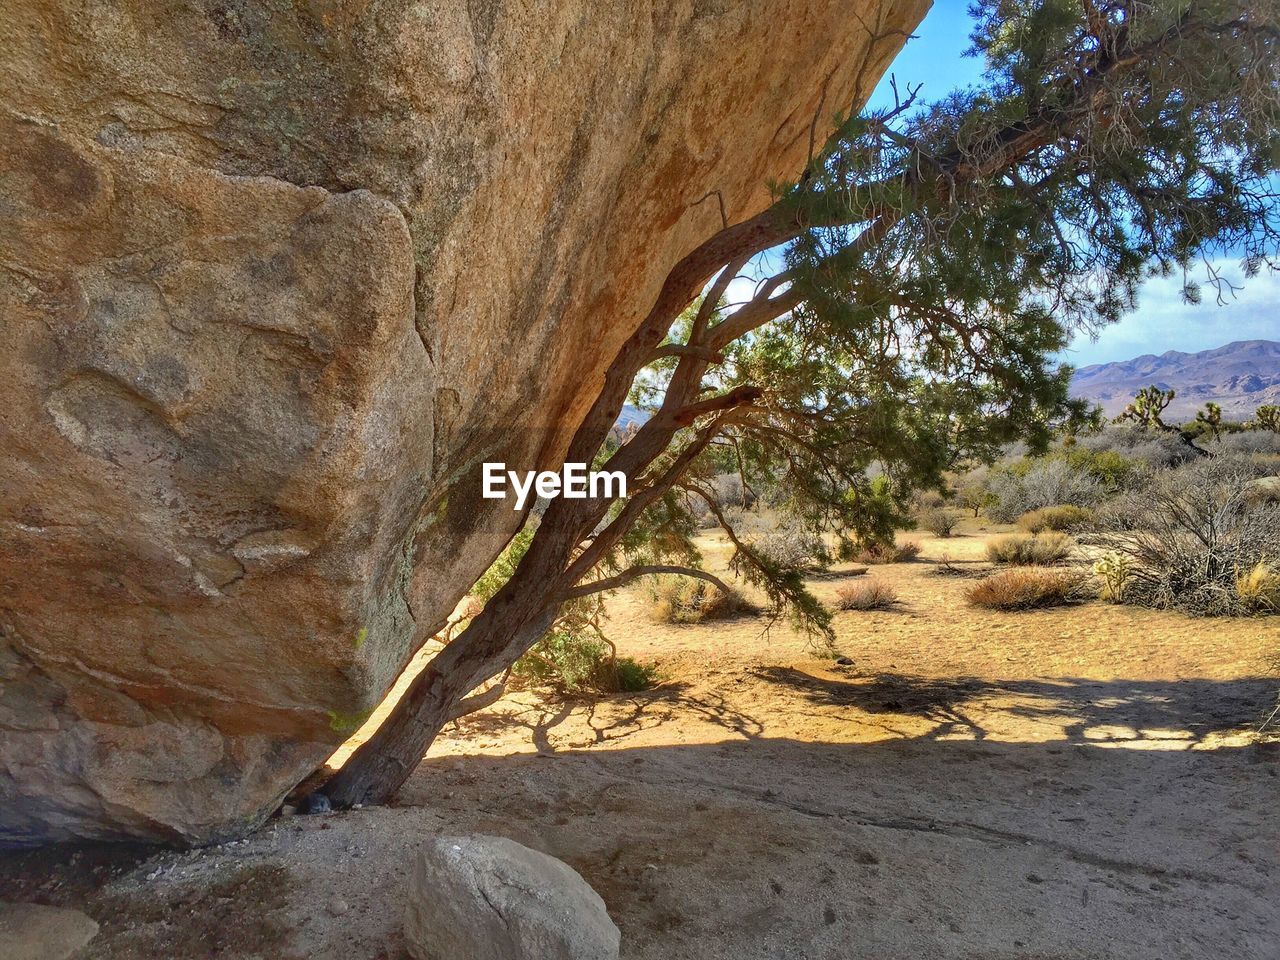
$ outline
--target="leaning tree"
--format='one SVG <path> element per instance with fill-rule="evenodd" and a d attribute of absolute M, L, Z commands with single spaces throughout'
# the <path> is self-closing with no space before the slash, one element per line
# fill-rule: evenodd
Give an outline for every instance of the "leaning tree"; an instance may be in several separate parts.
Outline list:
<path fill-rule="evenodd" d="M 706 478 L 717 463 L 779 483 L 801 523 L 864 541 L 886 533 L 885 486 L 868 480 L 872 465 L 893 491 L 933 483 L 958 456 L 979 456 L 1016 437 L 1043 444 L 1057 421 L 1082 413 L 1066 400 L 1067 372 L 1049 362 L 1073 329 L 1093 330 L 1132 308 L 1140 281 L 1152 274 L 1182 274 L 1189 299 L 1200 295 L 1190 278 L 1198 261 L 1222 297 L 1236 284 L 1218 265 L 1227 256 L 1241 261 L 1243 278 L 1274 267 L 1280 230 L 1277 208 L 1279 14 L 1273 0 L 985 0 L 975 6 L 974 52 L 986 62 L 984 82 L 927 105 L 906 89 L 893 108 L 837 118 L 837 131 L 763 213 L 719 230 L 674 265 L 642 324 L 618 352 L 563 458 L 626 473 L 630 495 L 626 500 L 554 499 L 524 541 L 509 576 L 467 626 L 434 656 L 384 722 L 322 789 L 336 806 L 384 801 L 405 781 L 445 722 L 494 696 L 473 692 L 511 667 L 572 605 L 655 571 L 704 575 L 687 534 L 690 500 L 704 502 L 734 544 L 734 568 L 765 591 L 773 607 L 822 632 L 827 623 L 796 570 L 740 535 Z M 620 409 L 632 392 L 649 403 L 653 415 L 619 445 L 610 441 Z M 741 303 L 726 300 L 744 274 L 756 282 Z"/>

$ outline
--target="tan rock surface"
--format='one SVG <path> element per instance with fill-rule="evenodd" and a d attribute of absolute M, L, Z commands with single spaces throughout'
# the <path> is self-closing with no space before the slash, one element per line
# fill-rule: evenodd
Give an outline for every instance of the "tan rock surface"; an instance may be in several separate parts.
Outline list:
<path fill-rule="evenodd" d="M 81 911 L 27 903 L 0 903 L 0 955 L 9 960 L 69 960 L 95 936 L 99 928 L 98 924 Z"/>
<path fill-rule="evenodd" d="M 186 4 L 0 0 L 7 42 L 0 50 L 0 716 L 0 844 L 123 834 L 205 841 L 249 829 L 375 705 L 421 639 L 439 626 L 509 533 L 514 517 L 505 505 L 475 500 L 480 460 L 501 459 L 518 470 L 554 464 L 614 349 L 635 327 L 670 265 L 720 224 L 761 209 L 768 180 L 797 170 L 809 146 L 811 124 L 867 92 L 926 8 L 926 0 L 615 0 L 611 2 L 202 2 Z"/>

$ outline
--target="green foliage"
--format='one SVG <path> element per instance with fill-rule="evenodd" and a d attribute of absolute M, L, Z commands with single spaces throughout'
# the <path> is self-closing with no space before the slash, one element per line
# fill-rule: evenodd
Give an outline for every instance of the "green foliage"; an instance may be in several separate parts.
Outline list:
<path fill-rule="evenodd" d="M 1063 450 L 1059 455 L 1073 468 L 1085 472 L 1100 482 L 1108 492 L 1115 492 L 1129 487 L 1144 473 L 1144 466 L 1140 461 L 1126 457 L 1113 450 L 1093 450 L 1074 446 Z"/>
<path fill-rule="evenodd" d="M 1280 433 L 1280 405 L 1262 405 L 1256 409 L 1254 421 L 1258 429 Z"/>
<path fill-rule="evenodd" d="M 1213 402 L 1207 402 L 1201 410 L 1196 413 L 1195 424 L 1199 429 L 1199 433 L 1207 433 L 1216 439 L 1220 434 L 1222 423 L 1222 413 L 1220 405 Z"/>
<path fill-rule="evenodd" d="M 512 674 L 518 683 L 551 685 L 569 693 L 604 693 L 647 689 L 656 679 L 656 668 L 640 664 L 629 658 L 617 658 L 601 627 L 604 614 L 602 599 L 599 595 L 589 595 L 564 603 L 551 629 L 512 666 Z M 471 594 L 486 603 L 511 577 L 529 548 L 537 529 L 536 521 L 519 531 L 472 589 Z"/>
<path fill-rule="evenodd" d="M 1062 533 L 1052 533 L 1029 535 L 1009 535 L 993 539 L 987 544 L 986 553 L 989 560 L 994 563 L 1020 566 L 1025 565 L 1044 566 L 1063 562 L 1072 554 L 1073 541 Z"/>
<path fill-rule="evenodd" d="M 488 602 L 511 577 L 519 563 L 527 551 L 536 531 L 536 524 L 528 524 L 518 532 L 471 589 L 470 594 L 483 602 Z"/>
<path fill-rule="evenodd" d="M 661 675 L 656 664 L 644 664 L 630 657 L 618 657 L 613 666 L 615 677 L 614 684 L 615 692 L 638 692 L 652 688 L 660 681 Z"/>
<path fill-rule="evenodd" d="M 577 694 L 596 693 L 636 692 L 651 688 L 660 678 L 656 665 L 641 663 L 630 657 L 615 657 L 610 646 L 599 638 L 575 632 L 561 630 L 548 633 L 515 663 L 511 672 L 519 684 L 530 686 L 553 686 L 565 693 Z"/>
<path fill-rule="evenodd" d="M 561 630 L 548 633 L 517 661 L 512 670 L 513 676 L 527 684 L 547 684 L 557 686 L 569 692 L 580 692 L 597 686 L 603 666 L 607 658 L 608 648 L 599 639 L 576 632 Z"/>
<path fill-rule="evenodd" d="M 977 518 L 983 510 L 991 504 L 993 497 L 985 483 L 985 477 L 977 477 L 969 476 L 959 486 L 956 492 L 956 501 L 962 506 L 972 511 L 972 517 Z"/>

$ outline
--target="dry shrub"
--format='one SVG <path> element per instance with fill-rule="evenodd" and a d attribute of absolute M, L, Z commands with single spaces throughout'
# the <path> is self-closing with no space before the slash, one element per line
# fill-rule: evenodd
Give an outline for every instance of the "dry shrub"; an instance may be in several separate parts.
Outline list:
<path fill-rule="evenodd" d="M 920 514 L 919 523 L 922 527 L 940 538 L 950 537 L 959 521 L 958 513 L 941 506 L 928 508 Z"/>
<path fill-rule="evenodd" d="M 830 565 L 831 558 L 825 544 L 819 535 L 785 519 L 780 519 L 773 529 L 758 533 L 747 535 L 745 539 L 748 545 L 768 561 L 780 567 L 823 570 Z"/>
<path fill-rule="evenodd" d="M 1255 613 L 1280 613 L 1280 569 L 1265 561 L 1260 561 L 1250 569 L 1236 578 L 1236 593 L 1240 600 Z"/>
<path fill-rule="evenodd" d="M 976 571 L 969 567 L 957 566 L 950 555 L 944 553 L 940 559 L 935 563 L 930 572 L 935 575 L 942 576 L 965 577 L 971 577 L 976 575 Z"/>
<path fill-rule="evenodd" d="M 994 563 L 1018 566 L 1047 566 L 1062 562 L 1070 556 L 1074 544 L 1070 538 L 1060 533 L 1045 533 L 1028 535 L 1011 535 L 995 538 L 986 545 L 987 558 Z"/>
<path fill-rule="evenodd" d="M 1074 505 L 1059 505 L 1034 510 L 1022 515 L 1017 522 L 1020 528 L 1031 533 L 1040 533 L 1048 531 L 1063 532 L 1080 527 L 1089 521 L 1092 515 L 1091 511 Z"/>
<path fill-rule="evenodd" d="M 892 607 L 897 601 L 897 593 L 889 583 L 872 578 L 843 585 L 836 590 L 836 606 L 841 610 L 883 610 Z"/>
<path fill-rule="evenodd" d="M 1083 467 L 1075 465 L 1060 457 L 1052 457 L 1013 464 L 1006 468 L 993 470 L 988 478 L 988 490 L 992 498 L 987 508 L 987 515 L 997 523 L 1012 522 L 1028 511 L 1059 504 L 1093 505 L 1103 498 L 1104 492 L 1102 484 Z"/>
<path fill-rule="evenodd" d="M 725 591 L 709 581 L 683 576 L 663 575 L 651 578 L 650 593 L 653 604 L 651 611 L 657 621 L 669 623 L 699 623 L 728 618 L 738 614 L 751 612 L 755 609 L 734 590 Z"/>
<path fill-rule="evenodd" d="M 1275 559 L 1280 537 L 1280 503 L 1258 502 L 1253 492 L 1255 465 L 1222 456 L 1175 470 L 1159 472 L 1145 489 L 1127 494 L 1100 511 L 1086 542 L 1126 558 L 1130 569 L 1122 602 L 1163 609 L 1176 609 L 1192 615 L 1250 615 L 1280 611 L 1268 608 Z"/>
<path fill-rule="evenodd" d="M 899 544 L 893 543 L 878 543 L 864 547 L 852 557 L 855 561 L 866 564 L 885 564 L 912 561 L 919 555 L 921 549 L 920 544 L 913 541 L 907 541 Z"/>
<path fill-rule="evenodd" d="M 966 597 L 971 605 L 990 609 L 1006 611 L 1023 610 L 1061 606 L 1081 599 L 1084 577 L 1077 572 L 1029 567 L 1000 572 L 977 582 L 966 590 Z"/>

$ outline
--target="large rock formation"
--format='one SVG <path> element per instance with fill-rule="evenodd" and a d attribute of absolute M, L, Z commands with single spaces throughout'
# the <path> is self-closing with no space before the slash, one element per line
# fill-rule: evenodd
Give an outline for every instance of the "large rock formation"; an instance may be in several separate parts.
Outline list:
<path fill-rule="evenodd" d="M 375 705 L 417 645 L 439 625 L 511 531 L 515 515 L 501 502 L 476 500 L 480 461 L 498 458 L 519 469 L 555 464 L 615 348 L 636 327 L 671 264 L 705 236 L 767 203 L 766 183 L 802 165 L 813 127 L 867 93 L 928 5 L 926 0 L 267 0 L 0 0 L 0 417 L 0 843 L 133 835 L 204 841 L 249 829 Z"/>

